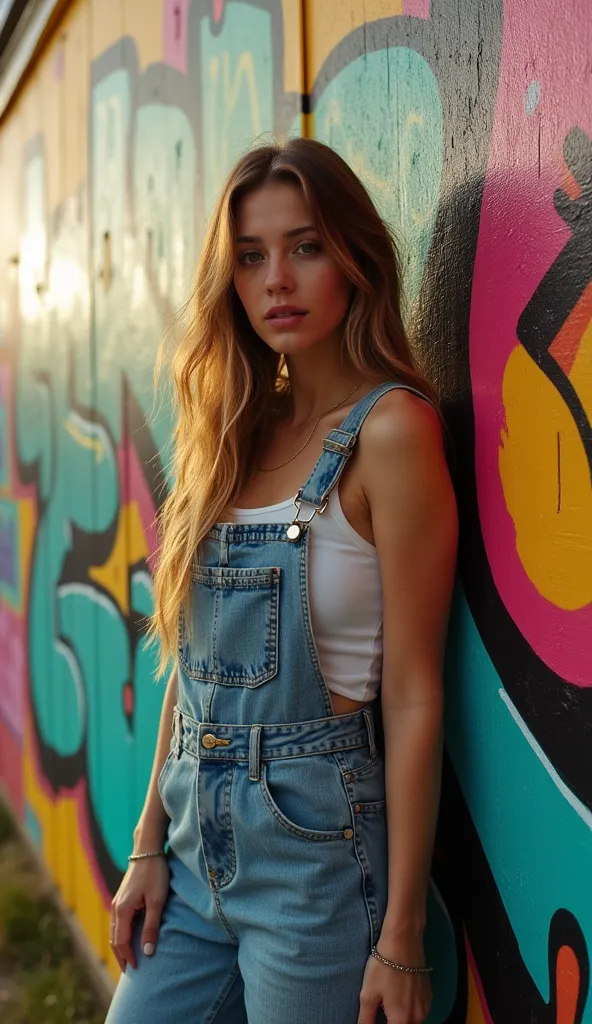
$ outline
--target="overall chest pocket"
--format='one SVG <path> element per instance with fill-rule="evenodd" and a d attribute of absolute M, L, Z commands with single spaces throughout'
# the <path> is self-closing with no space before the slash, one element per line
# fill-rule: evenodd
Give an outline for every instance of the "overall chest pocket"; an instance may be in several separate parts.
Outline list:
<path fill-rule="evenodd" d="M 179 660 L 182 668 L 190 678 L 232 686 L 256 687 L 273 678 L 278 672 L 278 634 L 280 575 L 280 567 L 246 568 L 195 566 L 192 573 L 190 628 L 185 613 L 181 613 L 179 623 Z"/>

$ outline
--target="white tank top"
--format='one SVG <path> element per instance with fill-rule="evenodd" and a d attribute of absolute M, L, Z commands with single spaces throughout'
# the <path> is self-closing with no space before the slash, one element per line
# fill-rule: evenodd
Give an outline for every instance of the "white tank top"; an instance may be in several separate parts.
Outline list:
<path fill-rule="evenodd" d="M 356 533 L 343 514 L 336 484 L 331 491 L 326 509 L 322 515 L 316 515 L 309 528 L 309 599 L 312 629 L 322 672 L 329 690 L 357 701 L 369 701 L 377 695 L 382 671 L 382 593 L 378 559 L 375 547 Z M 231 508 L 230 521 L 239 524 L 274 523 L 290 523 L 296 514 L 292 498 L 275 505 L 250 509 Z"/>

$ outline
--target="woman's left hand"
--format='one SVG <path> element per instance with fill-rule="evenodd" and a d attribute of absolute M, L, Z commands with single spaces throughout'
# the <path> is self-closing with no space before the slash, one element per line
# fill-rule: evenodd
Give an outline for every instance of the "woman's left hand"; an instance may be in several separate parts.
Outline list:
<path fill-rule="evenodd" d="M 357 1024 L 375 1024 L 378 1010 L 381 1006 L 389 1024 L 424 1024 L 430 1009 L 432 998 L 430 974 L 413 974 L 399 971 L 370 956 L 366 965 L 360 997 L 360 1011 Z M 384 956 L 397 962 L 407 963 L 410 961 L 397 958 L 388 951 L 383 951 L 379 944 L 378 949 Z M 417 961 L 413 962 L 422 965 L 423 961 Z"/>

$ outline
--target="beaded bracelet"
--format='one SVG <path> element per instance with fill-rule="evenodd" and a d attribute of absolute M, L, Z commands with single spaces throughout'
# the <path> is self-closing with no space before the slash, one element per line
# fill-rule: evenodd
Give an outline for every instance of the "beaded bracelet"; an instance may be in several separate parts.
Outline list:
<path fill-rule="evenodd" d="M 132 861 L 139 860 L 147 858 L 160 856 L 164 856 L 164 850 L 157 850 L 159 851 L 148 852 L 128 855 L 128 861 Z"/>
<path fill-rule="evenodd" d="M 400 964 L 383 957 L 382 955 L 378 953 L 376 946 L 373 946 L 371 950 L 371 955 L 382 963 L 395 969 L 406 973 L 417 974 L 430 973 L 433 969 L 431 966 L 417 967 L 412 967 Z"/>

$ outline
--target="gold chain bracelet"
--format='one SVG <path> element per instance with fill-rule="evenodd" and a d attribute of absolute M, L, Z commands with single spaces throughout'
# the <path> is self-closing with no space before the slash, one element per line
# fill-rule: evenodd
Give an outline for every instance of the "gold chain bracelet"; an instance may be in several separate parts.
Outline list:
<path fill-rule="evenodd" d="M 159 851 L 148 852 L 128 855 L 128 861 L 132 861 L 139 860 L 152 857 L 163 856 L 165 855 L 164 850 L 157 850 Z"/>
<path fill-rule="evenodd" d="M 418 967 L 412 967 L 400 964 L 383 957 L 382 955 L 378 953 L 376 946 L 373 946 L 371 950 L 371 955 L 380 962 L 399 971 L 412 974 L 420 974 L 429 973 L 434 969 L 430 966 Z"/>

